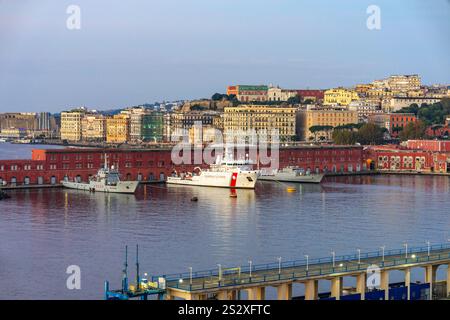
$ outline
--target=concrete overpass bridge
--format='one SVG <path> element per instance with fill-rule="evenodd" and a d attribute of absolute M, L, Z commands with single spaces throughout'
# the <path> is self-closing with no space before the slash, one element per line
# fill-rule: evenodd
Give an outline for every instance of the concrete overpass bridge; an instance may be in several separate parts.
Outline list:
<path fill-rule="evenodd" d="M 448 266 L 446 280 L 440 286 L 444 285 L 444 297 L 450 296 L 450 244 L 445 244 L 422 247 L 410 248 L 406 247 L 402 249 L 385 251 L 382 247 L 379 251 L 351 255 L 335 256 L 334 252 L 330 257 L 318 259 L 282 262 L 280 257 L 279 262 L 266 264 L 233 268 L 224 268 L 219 265 L 217 269 L 151 277 L 155 284 L 163 278 L 164 288 L 164 299 L 170 299 L 203 300 L 207 299 L 234 300 L 238 298 L 241 291 L 246 291 L 249 300 L 264 300 L 266 287 L 275 287 L 277 291 L 277 299 L 282 300 L 292 300 L 292 286 L 296 283 L 304 284 L 305 292 L 304 300 L 319 300 L 318 281 L 322 280 L 331 281 L 331 291 L 329 299 L 341 300 L 348 299 L 403 299 L 407 300 L 423 298 L 432 299 L 436 284 L 436 270 L 443 265 Z M 389 272 L 393 270 L 400 270 L 404 272 L 404 284 L 399 287 L 393 287 L 389 280 Z M 356 292 L 344 294 L 343 277 L 356 277 Z M 415 268 L 423 268 L 426 273 L 422 283 L 411 283 L 411 270 Z"/>

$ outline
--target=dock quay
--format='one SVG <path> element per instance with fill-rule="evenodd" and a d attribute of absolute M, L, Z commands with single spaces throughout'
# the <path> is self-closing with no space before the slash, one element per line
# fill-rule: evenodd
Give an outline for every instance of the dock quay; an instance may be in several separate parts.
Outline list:
<path fill-rule="evenodd" d="M 430 300 L 447 298 L 450 294 L 450 244 L 439 245 L 391 250 L 382 250 L 366 253 L 339 256 L 333 255 L 326 258 L 291 261 L 274 263 L 225 268 L 218 264 L 218 268 L 204 271 L 155 276 L 151 277 L 151 281 L 146 282 L 146 289 L 136 290 L 136 285 L 130 288 L 126 286 L 120 291 L 109 291 L 109 283 L 105 281 L 105 299 L 119 298 L 124 299 L 151 295 L 156 293 L 159 299 L 171 300 L 175 299 L 194 300 L 239 300 L 241 291 L 246 291 L 249 300 L 265 300 L 265 291 L 267 287 L 276 287 L 278 300 L 292 300 L 292 284 L 300 284 L 304 286 L 305 295 L 294 299 L 315 300 Z M 411 271 L 415 268 L 423 268 L 426 276 L 421 283 L 411 281 Z M 404 281 L 400 283 L 390 283 L 389 272 L 396 270 L 403 271 Z M 353 291 L 343 289 L 343 277 L 356 277 L 356 287 Z M 319 292 L 318 281 L 331 281 L 331 292 L 325 295 Z M 435 276 L 440 266 L 447 266 L 446 281 L 437 281 Z"/>

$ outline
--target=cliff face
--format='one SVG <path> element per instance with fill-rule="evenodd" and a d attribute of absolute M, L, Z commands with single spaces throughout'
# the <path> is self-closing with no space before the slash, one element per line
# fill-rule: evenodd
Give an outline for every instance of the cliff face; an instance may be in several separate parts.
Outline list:
<path fill-rule="evenodd" d="M 206 110 L 223 111 L 224 108 L 227 107 L 233 106 L 232 102 L 225 100 L 220 101 L 204 100 L 194 100 L 184 104 L 181 109 L 182 112 L 187 112 L 197 110 Z"/>

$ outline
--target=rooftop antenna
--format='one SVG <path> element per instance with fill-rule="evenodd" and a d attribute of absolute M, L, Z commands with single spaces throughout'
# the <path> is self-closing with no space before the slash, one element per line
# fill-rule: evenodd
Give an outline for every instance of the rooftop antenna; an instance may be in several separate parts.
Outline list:
<path fill-rule="evenodd" d="M 138 243 L 136 246 L 136 285 L 138 292 L 140 289 L 140 283 L 139 268 L 139 264 L 138 247 Z"/>
<path fill-rule="evenodd" d="M 105 160 L 104 161 L 104 168 L 106 171 L 107 167 L 107 155 L 105 152 L 104 156 Z"/>
<path fill-rule="evenodd" d="M 122 287 L 122 292 L 126 292 L 128 289 L 128 277 L 127 270 L 128 266 L 127 259 L 127 246 L 125 246 L 125 259 L 123 272 Z"/>

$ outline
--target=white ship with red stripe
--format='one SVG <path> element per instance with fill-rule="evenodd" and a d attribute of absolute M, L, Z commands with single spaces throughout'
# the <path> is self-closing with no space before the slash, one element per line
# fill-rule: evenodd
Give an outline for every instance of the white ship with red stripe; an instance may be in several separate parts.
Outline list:
<path fill-rule="evenodd" d="M 254 189 L 258 176 L 258 172 L 253 169 L 252 163 L 248 160 L 221 160 L 219 156 L 215 164 L 210 166 L 210 169 L 204 170 L 198 167 L 194 169 L 194 173 L 189 172 L 178 176 L 168 177 L 166 182 L 170 184 L 213 187 L 244 189 Z"/>

